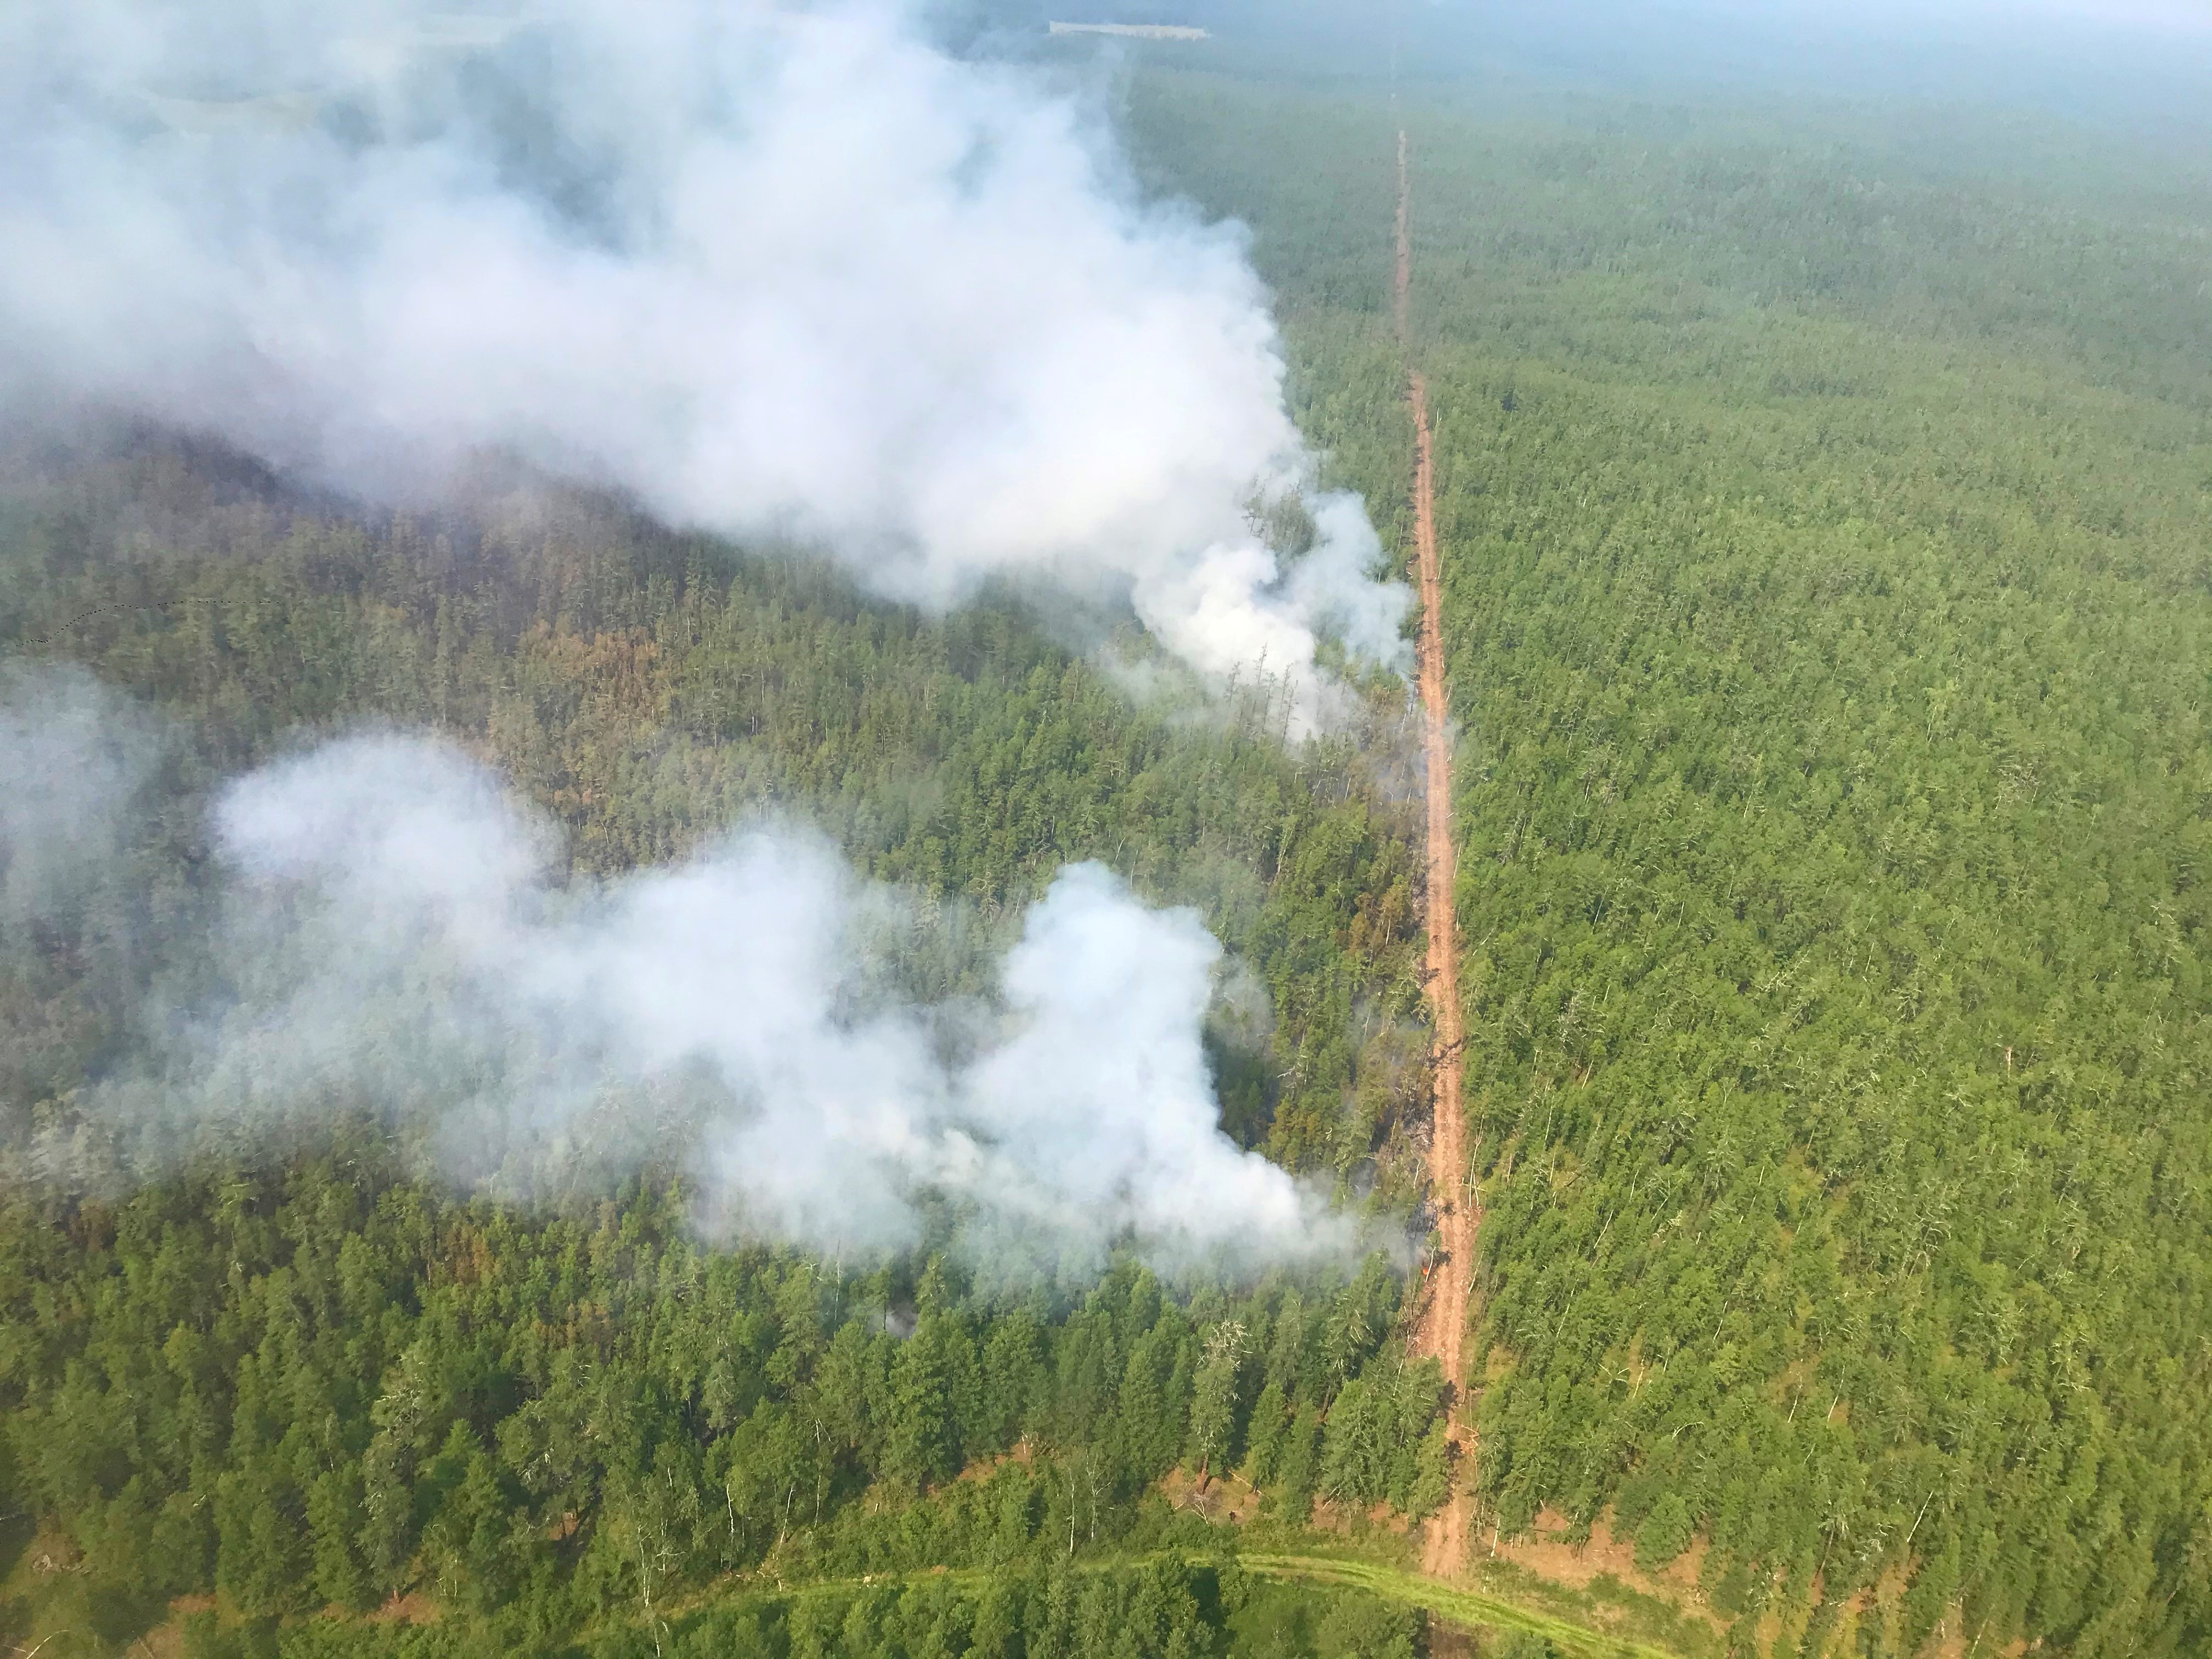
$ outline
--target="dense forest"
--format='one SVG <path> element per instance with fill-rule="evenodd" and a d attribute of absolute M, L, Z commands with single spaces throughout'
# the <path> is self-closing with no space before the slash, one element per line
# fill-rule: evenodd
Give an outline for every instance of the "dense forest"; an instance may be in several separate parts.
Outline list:
<path fill-rule="evenodd" d="M 382 720 L 450 734 L 560 821 L 579 882 L 676 859 L 763 809 L 818 823 L 860 864 L 994 939 L 1066 860 L 1101 858 L 1152 900 L 1192 903 L 1266 991 L 1264 1020 L 1220 1021 L 1208 1044 L 1229 1130 L 1381 1218 L 1413 1217 L 1425 1100 L 1413 816 L 1397 691 L 1376 685 L 1356 731 L 1289 744 L 1265 684 L 1209 710 L 1133 693 L 1123 656 L 1030 592 L 1003 592 L 938 620 L 869 600 L 805 557 L 663 532 L 619 504 L 495 471 L 438 512 L 367 514 L 161 433 L 13 458 L 0 513 L 0 632 L 17 691 L 71 665 L 134 702 L 160 748 L 158 803 L 114 879 L 57 909 L 0 917 L 2 1509 L 9 1512 L 0 1637 L 128 1646 L 149 1632 L 198 1653 L 1392 1654 L 1449 1644 L 1403 1605 L 1241 1570 L 1237 1540 L 1306 1535 L 1384 1554 L 1461 1480 L 1474 1492 L 1485 1563 L 1534 1531 L 1629 1539 L 1639 1565 L 1694 1587 L 1670 1641 L 1764 1654 L 2194 1653 L 2212 1644 L 2212 1054 L 2204 957 L 2212 820 L 2212 201 L 2062 133 L 1916 128 L 1884 112 L 1697 109 L 1495 88 L 1269 83 L 1166 48 L 1133 52 L 1116 85 L 1143 179 L 1245 220 L 1289 344 L 1297 420 L 1399 544 L 1411 442 L 1388 297 L 1396 130 L 1413 155 L 1414 343 L 1435 406 L 1458 789 L 1468 1115 L 1485 1210 L 1468 1377 L 1404 1361 L 1405 1279 L 1387 1256 L 1247 1284 L 1179 1279 L 1121 1259 L 1095 1282 L 1002 1285 L 948 1247 L 861 1267 L 698 1231 L 678 1170 L 520 1206 L 452 1188 L 408 1125 L 334 1109 L 314 1136 L 124 1187 L 87 1091 L 131 1054 L 136 1000 L 181 974 L 164 927 L 205 902 L 208 799 L 223 779 L 318 734 Z M 1446 1459 L 1440 1413 L 1457 1382 L 1480 1433 L 1467 1468 Z"/>
<path fill-rule="evenodd" d="M 2198 1651 L 2212 1635 L 2212 1279 L 2204 862 L 2212 844 L 2212 382 L 2206 380 L 2209 202 L 2182 177 L 2124 171 L 2090 139 L 2062 167 L 2046 135 L 2004 164 L 1849 111 L 1777 117 L 1586 101 L 1566 114 L 1506 91 L 1493 99 L 1411 94 L 1401 106 L 1415 156 L 1414 324 L 1436 411 L 1451 694 L 1464 731 L 1457 792 L 1469 1101 L 1486 1208 L 1474 1372 L 1488 1524 L 1510 1537 L 1549 1505 L 1576 1536 L 1603 1520 L 1655 1568 L 1691 1548 L 1710 1603 L 1780 1652 L 2044 1640 L 2081 1653 Z M 1305 101 L 1230 80 L 1164 76 L 1132 94 L 1159 167 L 1261 227 L 1255 246 L 1309 368 L 1305 418 L 1378 501 L 1401 474 L 1379 264 L 1391 109 L 1346 98 L 1317 119 Z M 1341 232 L 1295 214 L 1292 199 L 1327 205 Z"/>
<path fill-rule="evenodd" d="M 670 1595 L 734 1571 L 789 1579 L 935 1565 L 1020 1565 L 1139 1547 L 1166 1522 L 1146 1489 L 1173 1467 L 1245 1470 L 1286 1516 L 1321 1498 L 1418 1516 L 1443 1492 L 1439 1376 L 1404 1363 L 1390 1339 L 1402 1284 L 1378 1255 L 1352 1276 L 1170 1293 L 1132 1264 L 1096 1286 L 981 1293 L 939 1255 L 862 1273 L 770 1250 L 719 1250 L 696 1239 L 672 1171 L 610 1195 L 574 1191 L 530 1214 L 445 1191 L 410 1127 L 345 1111 L 274 1164 L 204 1163 L 149 1190 L 117 1192 L 78 1085 L 128 1053 L 134 996 L 167 971 L 160 918 L 190 909 L 204 878 L 208 783 L 309 730 L 380 718 L 439 726 L 480 747 L 571 828 L 570 861 L 584 875 L 678 854 L 720 824 L 768 805 L 813 814 L 878 874 L 973 913 L 981 931 L 1069 858 L 1102 854 L 1152 891 L 1198 902 L 1267 989 L 1273 1016 L 1216 1049 L 1226 1121 L 1289 1164 L 1402 1209 L 1394 1135 L 1421 1103 L 1404 810 L 1346 741 L 1285 750 L 1264 686 L 1214 721 L 1145 710 L 1008 601 L 936 622 L 859 600 L 825 572 L 666 536 L 604 502 L 501 495 L 446 524 L 334 515 L 216 456 L 133 439 L 107 459 L 27 470 L 7 544 L 9 635 L 93 669 L 167 716 L 162 804 L 118 874 L 10 930 L 6 1012 L 10 1078 L 7 1303 L 11 1486 L 35 1513 L 64 1518 L 108 1632 L 126 1637 L 177 1596 L 210 1591 L 251 1617 L 377 1605 L 418 1590 L 480 1617 L 491 1643 L 554 1638 L 609 1615 L 652 1621 Z"/>

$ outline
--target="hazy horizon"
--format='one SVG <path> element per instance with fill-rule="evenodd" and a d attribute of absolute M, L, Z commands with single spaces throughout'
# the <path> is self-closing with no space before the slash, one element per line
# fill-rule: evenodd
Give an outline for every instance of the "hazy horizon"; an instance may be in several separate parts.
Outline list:
<path fill-rule="evenodd" d="M 1639 96 L 1812 95 L 1932 100 L 1990 111 L 2040 112 L 2136 133 L 2212 135 L 2212 6 L 2151 0 L 2125 5 L 2045 1 L 2023 9 L 1979 3 L 1756 6 L 1745 0 L 1567 0 L 1554 5 L 1528 0 L 1403 0 L 1385 9 L 1311 0 L 988 0 L 977 8 L 939 8 L 988 37 L 1053 18 L 1198 24 L 1216 37 L 1204 48 L 1170 42 L 1147 50 L 1152 61 L 1228 67 L 1238 54 L 1254 53 L 1260 67 L 1339 78 L 1391 77 L 1410 88 L 1492 76 L 1530 77 Z"/>

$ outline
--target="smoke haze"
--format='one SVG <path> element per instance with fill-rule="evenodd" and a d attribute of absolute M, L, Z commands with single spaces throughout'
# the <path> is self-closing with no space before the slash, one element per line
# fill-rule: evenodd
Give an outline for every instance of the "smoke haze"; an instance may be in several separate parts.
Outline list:
<path fill-rule="evenodd" d="M 1422 102 L 1455 88 L 1492 116 L 1510 106 L 1559 119 L 1590 93 L 1699 105 L 1713 102 L 1817 117 L 1804 100 L 1879 103 L 1887 121 L 1923 127 L 1940 113 L 1942 137 L 1956 139 L 1963 117 L 2052 116 L 2107 139 L 2160 146 L 2155 157 L 2136 156 L 2161 169 L 2177 145 L 2201 173 L 2212 121 L 2212 6 L 2203 0 L 1179 0 L 1170 11 L 1142 0 L 1091 0 L 1082 15 L 1102 20 L 1189 22 L 1211 30 L 1211 43 L 1159 47 L 1144 54 L 1153 62 L 1296 79 L 1387 81 Z M 1043 0 L 964 0 L 1014 34 L 1068 12 Z"/>
<path fill-rule="evenodd" d="M 1 366 L 27 405 L 68 399 L 216 432 L 276 465 L 376 496 L 424 490 L 470 450 L 493 446 L 564 476 L 623 489 L 676 524 L 821 544 L 883 594 L 942 606 L 995 576 L 1037 574 L 1133 605 L 1166 648 L 1208 676 L 1265 664 L 1291 679 L 1303 724 L 1328 696 L 1311 665 L 1317 635 L 1336 634 L 1359 659 L 1402 666 L 1406 589 L 1372 580 L 1380 548 L 1358 501 L 1314 491 L 1312 463 L 1284 408 L 1282 350 L 1237 230 L 1137 198 L 1102 126 L 1015 70 L 958 60 L 933 47 L 895 5 L 556 0 L 500 16 L 453 15 L 413 0 L 313 7 L 33 0 L 0 18 Z M 1270 549 L 1250 527 L 1253 501 L 1305 493 L 1319 538 L 1312 550 Z"/>
<path fill-rule="evenodd" d="M 48 920 L 82 901 L 110 875 L 130 837 L 131 805 L 154 769 L 155 742 L 134 709 L 113 698 L 88 674 L 71 669 L 33 673 L 11 665 L 0 666 L 0 923 L 13 930 Z"/>
<path fill-rule="evenodd" d="M 949 1207 L 976 1257 L 1000 1272 L 1083 1271 L 1125 1243 L 1164 1263 L 1242 1267 L 1332 1255 L 1349 1243 L 1346 1226 L 1282 1170 L 1224 1134 L 1201 1033 L 1223 953 L 1194 911 L 1148 908 L 1100 865 L 1064 868 L 996 967 L 994 997 L 929 1003 L 902 992 L 884 963 L 908 919 L 898 894 L 860 881 L 825 842 L 798 830 L 757 826 L 690 862 L 594 886 L 550 882 L 559 836 L 475 762 L 445 744 L 385 732 L 339 739 L 233 781 L 210 815 L 222 874 L 198 933 L 170 941 L 179 968 L 138 1010 L 137 1054 L 77 1097 L 94 1136 L 143 1178 L 193 1152 L 265 1152 L 348 1112 L 426 1135 L 440 1168 L 456 1182 L 520 1197 L 603 1186 L 649 1161 L 691 1170 L 708 1230 L 868 1256 L 920 1243 L 930 1213 Z M 125 839 L 137 787 L 109 734 L 132 727 L 131 708 L 75 674 L 11 682 L 0 718 L 9 770 L 85 778 L 78 790 L 11 794 L 0 838 L 10 911 L 26 915 L 74 888 Z M 48 1176 L 77 1183 L 80 1140 L 43 1149 Z"/>

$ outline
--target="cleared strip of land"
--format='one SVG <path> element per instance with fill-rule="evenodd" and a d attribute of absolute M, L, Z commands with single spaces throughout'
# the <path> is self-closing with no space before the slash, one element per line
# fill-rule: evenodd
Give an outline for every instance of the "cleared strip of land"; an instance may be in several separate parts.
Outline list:
<path fill-rule="evenodd" d="M 1408 387 L 1415 433 L 1413 487 L 1416 568 L 1422 604 L 1419 638 L 1419 690 L 1423 708 L 1425 795 L 1426 983 L 1434 1030 L 1432 1127 L 1427 1159 L 1430 1196 L 1442 1244 L 1430 1267 L 1413 1342 L 1416 1353 L 1436 1357 L 1455 1392 L 1448 1432 L 1463 1455 L 1473 1439 L 1455 1393 L 1462 1383 L 1462 1343 L 1480 1211 L 1468 1173 L 1462 1081 L 1462 1022 L 1457 981 L 1458 950 L 1454 900 L 1455 859 L 1451 817 L 1451 740 L 1441 623 L 1441 571 L 1433 503 L 1433 450 L 1425 380 L 1409 361 Z M 1464 1559 L 1468 1522 L 1468 1497 L 1456 1481 L 1452 1497 L 1427 1526 L 1424 1570 L 1438 1576 L 1453 1572 Z M 1410 184 L 1406 135 L 1398 137 L 1398 191 L 1394 309 L 1401 341 L 1410 357 Z"/>

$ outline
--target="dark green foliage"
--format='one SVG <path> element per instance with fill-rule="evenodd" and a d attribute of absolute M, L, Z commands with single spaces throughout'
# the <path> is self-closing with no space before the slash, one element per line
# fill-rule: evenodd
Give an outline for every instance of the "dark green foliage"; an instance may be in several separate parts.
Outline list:
<path fill-rule="evenodd" d="M 16 1271 L 7 1302 L 9 1437 L 28 1502 L 70 1528 L 103 1570 L 174 1593 L 216 1589 L 228 1606 L 264 1618 L 370 1602 L 414 1588 L 525 1633 L 616 1611 L 650 1622 L 688 1585 L 756 1568 L 793 1579 L 1064 1559 L 1073 1553 L 1152 1547 L 1164 1514 L 1143 1495 L 1179 1458 L 1196 1376 L 1227 1370 L 1228 1443 L 1241 1440 L 1255 1389 L 1231 1328 L 1272 1342 L 1285 1305 L 1321 1311 L 1291 1339 L 1321 1350 L 1328 1330 L 1376 1327 L 1336 1375 L 1317 1351 L 1308 1370 L 1334 1393 L 1354 1451 L 1311 1443 L 1318 1396 L 1297 1393 L 1306 1474 L 1286 1476 L 1285 1503 L 1310 1497 L 1317 1459 L 1346 1469 L 1361 1501 L 1413 1502 L 1409 1455 L 1439 1411 L 1433 1375 L 1405 1368 L 1379 1338 L 1395 1314 L 1395 1279 L 1371 1270 L 1341 1285 L 1178 1300 L 1127 1264 L 1078 1300 L 1010 1307 L 964 1292 L 940 1263 L 839 1276 L 786 1251 L 706 1249 L 693 1239 L 680 1195 L 639 1188 L 573 1214 L 527 1217 L 390 1178 L 390 1152 L 367 1136 L 279 1170 L 170 1182 L 110 1205 L 16 1199 L 0 1222 Z M 888 1310 L 915 1302 L 925 1310 L 904 1340 L 885 1329 Z M 989 1388 L 979 1354 L 1007 1361 Z M 1383 1413 L 1403 1445 L 1376 1438 Z"/>
<path fill-rule="evenodd" d="M 1254 1659 L 1418 1659 L 1428 1651 L 1425 1620 L 1417 1610 L 1393 1605 L 1362 1590 L 1340 1590 L 1324 1595 L 1307 1587 L 1246 1577 L 1230 1595 L 1233 1608 L 1229 1621 L 1232 1654 Z"/>
<path fill-rule="evenodd" d="M 191 452 L 157 443 L 18 478 L 0 500 L 0 642 L 81 664 L 188 724 L 159 784 L 163 836 L 121 890 L 57 922 L 39 951 L 6 951 L 0 1006 L 9 1101 L 56 1100 L 116 1054 L 132 988 L 173 915 L 191 906 L 202 856 L 199 795 L 211 781 L 300 741 L 301 732 L 381 719 L 441 728 L 497 762 L 526 795 L 567 825 L 571 866 L 597 874 L 683 855 L 733 823 L 768 811 L 822 823 L 876 877 L 903 884 L 946 923 L 991 937 L 1069 860 L 1101 858 L 1157 900 L 1191 902 L 1255 971 L 1271 1001 L 1274 1028 L 1216 1033 L 1231 1126 L 1297 1167 L 1358 1172 L 1420 1097 L 1412 860 L 1405 807 L 1374 781 L 1348 738 L 1285 750 L 1265 690 L 1249 691 L 1218 721 L 1138 707 L 1096 666 L 1054 645 L 1012 601 L 975 605 L 939 623 L 861 600 L 820 568 L 672 537 L 599 501 L 541 492 L 496 495 L 440 523 L 364 523 L 293 503 Z"/>
<path fill-rule="evenodd" d="M 710 1607 L 677 1613 L 658 1626 L 607 1626 L 562 1647 L 574 1659 L 1417 1659 L 1427 1650 L 1422 1617 L 1360 1590 L 1283 1585 L 1170 1556 L 1137 1565 L 1036 1566 L 985 1572 L 921 1573 L 823 1583 L 794 1592 L 751 1591 L 721 1598 Z M 217 1659 L 487 1659 L 505 1652 L 483 1631 L 445 1625 L 413 1628 L 314 1620 L 285 1628 L 227 1626 L 200 1614 L 187 1625 L 186 1653 Z"/>

